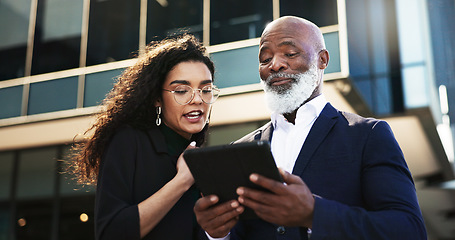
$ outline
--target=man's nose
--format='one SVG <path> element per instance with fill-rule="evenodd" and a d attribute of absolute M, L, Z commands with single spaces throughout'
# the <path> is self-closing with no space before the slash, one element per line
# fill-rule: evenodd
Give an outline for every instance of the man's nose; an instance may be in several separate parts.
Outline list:
<path fill-rule="evenodd" d="M 274 57 L 270 66 L 270 70 L 273 72 L 279 72 L 283 70 L 287 69 L 287 62 L 283 59 L 279 57 Z"/>

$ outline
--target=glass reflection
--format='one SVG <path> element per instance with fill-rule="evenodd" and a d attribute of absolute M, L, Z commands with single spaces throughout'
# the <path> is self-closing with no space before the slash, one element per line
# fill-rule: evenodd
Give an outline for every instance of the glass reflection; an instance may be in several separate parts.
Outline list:
<path fill-rule="evenodd" d="M 256 0 L 245 1 L 241 0 L 225 0 L 223 1 L 211 1 L 210 6 L 211 10 L 210 15 L 210 43 L 211 45 L 259 37 L 261 34 L 266 24 L 272 21 L 272 1 Z"/>
<path fill-rule="evenodd" d="M 203 19 L 203 0 L 149 0 L 147 4 L 147 35 L 146 39 L 147 43 L 153 40 L 159 40 L 164 38 L 167 36 L 175 35 L 184 32 L 193 33 L 198 39 L 202 40 L 202 33 L 203 27 L 202 23 Z"/>
<path fill-rule="evenodd" d="M 35 33 L 32 66 L 31 71 L 32 75 L 62 70 L 79 67 L 80 50 L 81 40 L 81 30 L 82 18 L 83 0 L 48 0 L 44 1 L 38 1 L 38 6 Z"/>
<path fill-rule="evenodd" d="M 31 0 L 2 0 L 0 3 L 0 81 L 3 80 L 16 78 L 24 76 L 25 72 L 27 41 Z"/>
<path fill-rule="evenodd" d="M 139 27 L 140 5 L 140 0 L 111 0 L 107 1 L 90 1 L 90 17 L 89 21 L 87 59 L 86 61 L 87 65 L 92 65 L 115 61 L 124 60 L 130 58 L 137 53 L 139 46 Z"/>
<path fill-rule="evenodd" d="M 320 27 L 338 24 L 337 4 L 337 0 L 320 0 L 316 1 L 312 0 L 280 0 L 280 16 L 284 16 L 289 15 L 302 17 L 311 21 Z"/>

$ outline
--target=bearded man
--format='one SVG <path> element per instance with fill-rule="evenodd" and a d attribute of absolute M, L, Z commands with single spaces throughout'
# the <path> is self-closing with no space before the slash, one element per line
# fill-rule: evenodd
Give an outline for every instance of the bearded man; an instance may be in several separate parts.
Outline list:
<path fill-rule="evenodd" d="M 408 239 L 426 239 L 426 231 L 418 202 L 412 177 L 399 146 L 387 122 L 371 118 L 364 118 L 354 114 L 339 111 L 326 101 L 322 92 L 322 78 L 329 59 L 322 34 L 317 26 L 307 20 L 295 17 L 282 17 L 269 24 L 261 36 L 259 56 L 259 70 L 268 104 L 272 111 L 271 122 L 236 142 L 270 140 L 272 152 L 285 184 L 254 174 L 250 175 L 250 180 L 271 192 L 267 192 L 241 187 L 237 189 L 238 199 L 217 205 L 218 197 L 213 195 L 200 198 L 194 208 L 199 223 L 209 238 L 258 240 L 277 239 Z M 238 216 L 243 212 L 245 207 L 253 209 L 260 219 L 239 221 Z"/>

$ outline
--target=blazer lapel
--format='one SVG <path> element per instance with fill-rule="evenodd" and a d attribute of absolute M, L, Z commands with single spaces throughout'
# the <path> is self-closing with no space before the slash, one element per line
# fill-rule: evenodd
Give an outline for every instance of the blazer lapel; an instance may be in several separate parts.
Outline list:
<path fill-rule="evenodd" d="M 259 137 L 257 137 L 257 140 L 265 140 L 271 142 L 272 135 L 273 131 L 273 126 L 270 122 L 263 126 L 261 133 Z"/>
<path fill-rule="evenodd" d="M 338 113 L 336 109 L 329 103 L 327 103 L 323 110 L 313 125 L 305 141 L 299 154 L 293 169 L 293 174 L 296 175 L 301 176 L 301 175 L 306 167 L 315 151 L 326 137 L 336 122 L 337 121 Z"/>
<path fill-rule="evenodd" d="M 240 139 L 233 142 L 233 144 L 244 142 L 249 142 L 256 141 L 265 140 L 270 142 L 271 140 L 272 135 L 273 131 L 273 127 L 271 123 L 272 122 L 269 122 L 267 123 L 258 129 L 249 134 L 248 134 Z"/>

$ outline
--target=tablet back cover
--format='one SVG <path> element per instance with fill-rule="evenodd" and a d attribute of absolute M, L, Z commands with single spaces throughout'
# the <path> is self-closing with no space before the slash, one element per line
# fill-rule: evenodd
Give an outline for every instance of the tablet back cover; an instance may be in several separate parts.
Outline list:
<path fill-rule="evenodd" d="M 231 200 L 237 199 L 236 189 L 241 186 L 257 189 L 266 190 L 253 183 L 249 180 L 249 175 L 253 173 L 257 173 L 269 178 L 282 181 L 274 160 L 270 150 L 270 144 L 266 141 L 257 141 L 253 142 L 241 143 L 230 145 L 213 146 L 209 147 L 191 149 L 184 151 L 184 158 L 195 180 L 196 185 L 205 196 L 212 194 L 217 195 L 220 199 L 220 203 Z M 243 219 L 249 219 L 257 217 L 251 209 L 246 208 L 244 213 L 240 217 Z"/>

